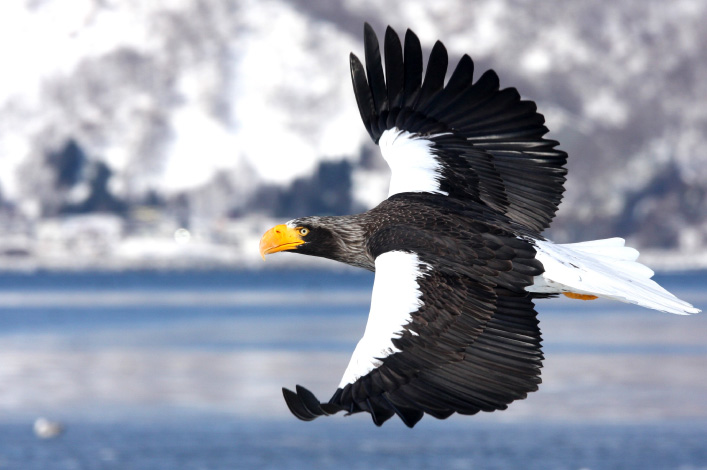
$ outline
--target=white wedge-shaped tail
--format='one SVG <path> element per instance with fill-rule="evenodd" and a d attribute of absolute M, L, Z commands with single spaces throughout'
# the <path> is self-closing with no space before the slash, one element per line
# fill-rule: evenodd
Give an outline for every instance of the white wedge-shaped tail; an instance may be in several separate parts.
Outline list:
<path fill-rule="evenodd" d="M 546 293 L 572 293 L 613 299 L 669 313 L 680 314 L 691 314 L 700 312 L 700 310 L 679 299 L 651 279 L 654 273 L 651 269 L 637 262 L 638 250 L 624 246 L 624 240 L 620 238 L 612 238 L 571 244 L 555 244 L 549 241 L 534 240 L 537 252 L 536 257 L 544 266 L 545 272 L 534 279 L 534 284 L 526 289 L 531 292 Z"/>

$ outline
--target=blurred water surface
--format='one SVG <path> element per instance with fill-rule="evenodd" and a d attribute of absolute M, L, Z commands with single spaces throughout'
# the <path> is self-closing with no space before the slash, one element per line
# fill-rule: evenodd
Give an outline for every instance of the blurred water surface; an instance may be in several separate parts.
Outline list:
<path fill-rule="evenodd" d="M 281 396 L 281 386 L 307 385 L 322 399 L 332 393 L 365 326 L 372 278 L 370 273 L 280 270 L 253 272 L 156 272 L 0 274 L 0 468 L 36 469 L 159 468 L 540 468 L 546 469 L 615 468 L 707 469 L 707 321 L 704 315 L 681 317 L 605 301 L 582 302 L 559 299 L 538 302 L 546 356 L 542 388 L 503 412 L 438 421 L 426 416 L 413 431 L 393 420 L 378 430 L 367 416 L 334 417 L 304 424 L 289 415 Z M 657 276 L 662 285 L 703 309 L 707 304 L 707 272 Z M 67 432 L 54 440 L 38 440 L 32 432 L 32 421 L 41 415 L 65 423 Z"/>

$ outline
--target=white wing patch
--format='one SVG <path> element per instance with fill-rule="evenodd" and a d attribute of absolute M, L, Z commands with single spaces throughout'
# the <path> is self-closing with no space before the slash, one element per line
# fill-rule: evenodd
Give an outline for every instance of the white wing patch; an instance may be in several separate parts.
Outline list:
<path fill-rule="evenodd" d="M 427 264 L 421 263 L 417 255 L 398 251 L 393 251 L 379 255 L 375 261 L 376 271 L 372 295 L 370 311 L 364 334 L 356 347 L 339 386 L 341 388 L 354 382 L 380 365 L 383 358 L 400 351 L 392 344 L 392 339 L 401 335 L 403 328 L 411 319 L 411 313 L 417 311 L 422 304 L 420 297 L 419 280 L 429 268 Z"/>
<path fill-rule="evenodd" d="M 388 197 L 402 192 L 427 192 L 448 195 L 448 193 L 440 190 L 440 183 L 442 167 L 437 157 L 433 154 L 431 148 L 434 142 L 406 131 L 402 131 L 396 128 L 392 128 L 383 132 L 379 140 L 379 144 L 383 156 L 390 168 L 392 174 L 390 182 Z"/>
<path fill-rule="evenodd" d="M 555 244 L 549 241 L 535 240 L 537 250 L 536 259 L 542 263 L 545 271 L 542 275 L 534 277 L 534 284 L 525 289 L 530 292 L 554 293 L 567 292 L 592 295 L 621 301 L 669 313 L 680 314 L 696 313 L 700 310 L 679 299 L 650 279 L 654 274 L 651 269 L 637 262 L 638 250 L 624 246 L 624 241 L 621 237 L 570 244 Z"/>

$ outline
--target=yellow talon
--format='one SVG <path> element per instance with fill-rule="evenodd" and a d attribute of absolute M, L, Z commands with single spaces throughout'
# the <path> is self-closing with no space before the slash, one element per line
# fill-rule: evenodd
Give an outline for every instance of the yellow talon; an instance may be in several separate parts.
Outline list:
<path fill-rule="evenodd" d="M 573 299 L 584 300 L 593 300 L 598 298 L 597 296 L 593 295 L 580 294 L 571 292 L 563 292 L 563 294 L 569 298 Z"/>

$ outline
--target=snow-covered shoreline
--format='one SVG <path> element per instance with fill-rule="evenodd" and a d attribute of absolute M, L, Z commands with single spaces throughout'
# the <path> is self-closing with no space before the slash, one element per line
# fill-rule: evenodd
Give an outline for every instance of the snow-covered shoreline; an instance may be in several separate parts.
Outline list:
<path fill-rule="evenodd" d="M 0 254 L 0 272 L 65 271 L 119 271 L 142 270 L 180 271 L 189 270 L 255 270 L 284 268 L 344 270 L 353 268 L 320 258 L 298 256 L 289 252 L 263 260 L 258 253 L 258 241 L 261 234 L 252 233 L 243 237 L 238 244 L 222 243 L 203 240 L 192 240 L 187 243 L 179 242 L 167 237 L 129 237 L 116 241 L 114 245 L 99 252 L 77 254 L 75 250 L 59 248 L 44 252 L 16 254 Z M 641 252 L 639 261 L 659 273 L 671 273 L 707 270 L 707 253 L 686 252 L 677 250 L 664 250 L 646 249 Z"/>

